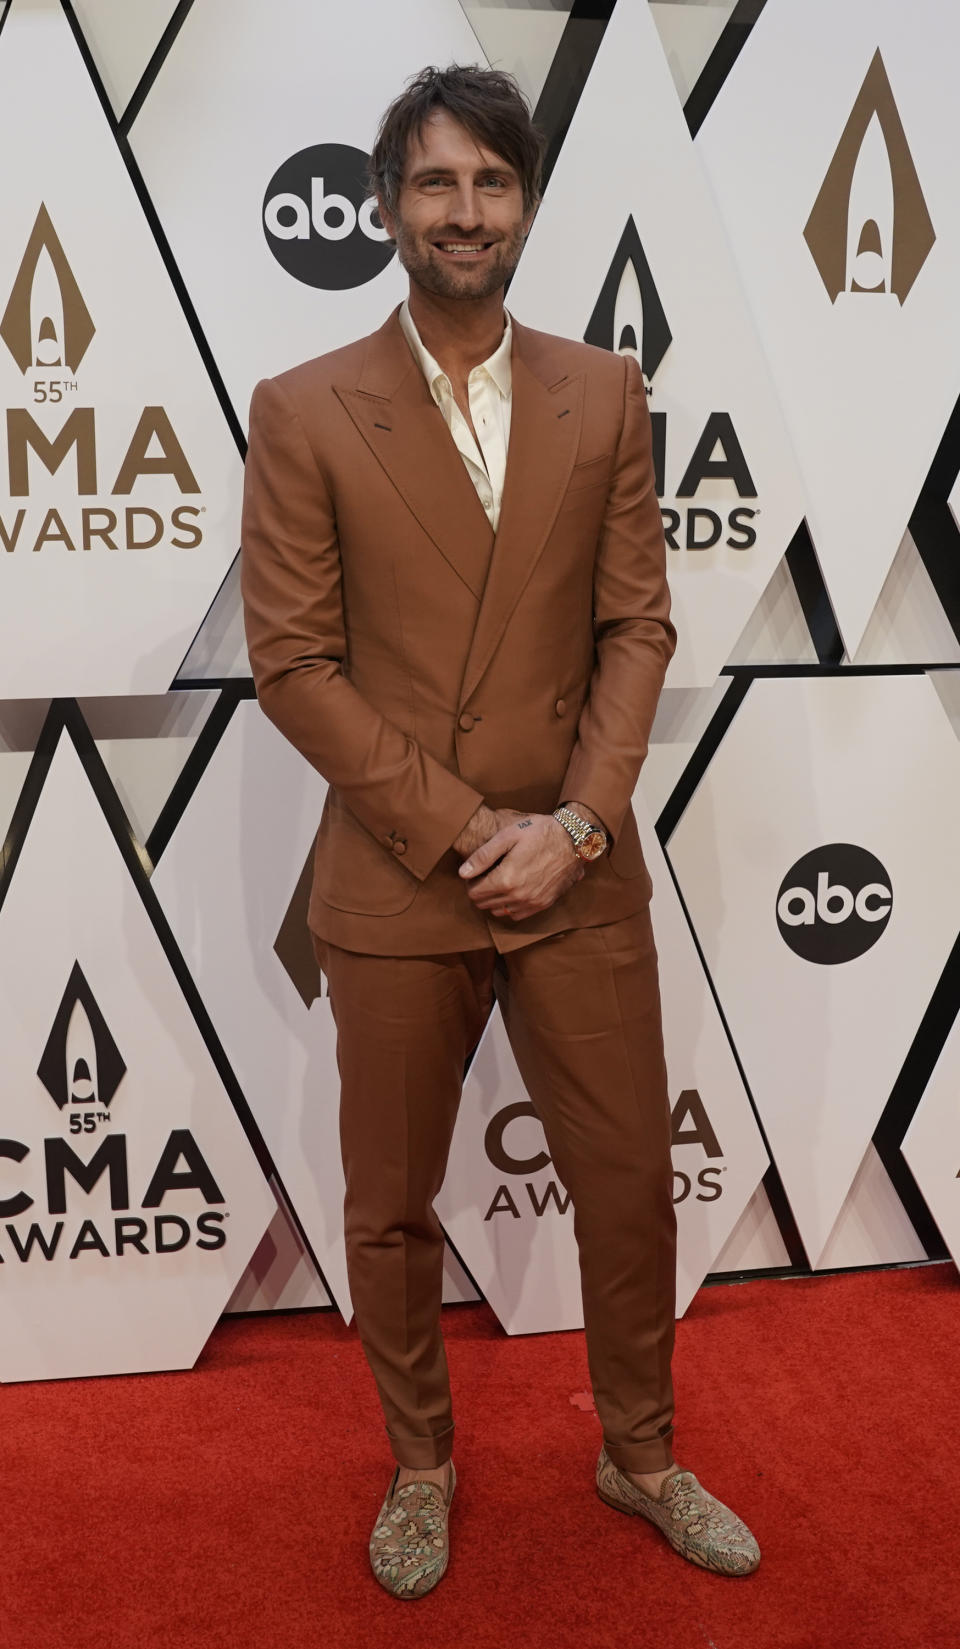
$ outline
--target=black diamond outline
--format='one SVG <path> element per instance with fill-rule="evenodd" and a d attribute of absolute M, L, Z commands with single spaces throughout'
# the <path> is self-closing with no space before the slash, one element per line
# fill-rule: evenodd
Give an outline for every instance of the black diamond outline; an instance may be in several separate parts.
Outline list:
<path fill-rule="evenodd" d="M 265 1179 L 279 1187 L 304 1249 L 332 1303 L 335 1297 L 274 1162 L 150 881 L 151 863 L 124 810 L 75 698 L 52 699 L 0 853 L 0 912 L 7 896 L 54 757 L 62 737 L 69 737 L 120 854 L 226 1094 L 232 1104 Z M 213 753 L 215 743 L 205 746 L 203 766 L 195 769 L 197 779 Z M 336 1305 L 308 1309 L 336 1310 Z M 251 689 L 237 696 L 254 696 Z M 182 812 L 189 798 L 184 794 Z"/>

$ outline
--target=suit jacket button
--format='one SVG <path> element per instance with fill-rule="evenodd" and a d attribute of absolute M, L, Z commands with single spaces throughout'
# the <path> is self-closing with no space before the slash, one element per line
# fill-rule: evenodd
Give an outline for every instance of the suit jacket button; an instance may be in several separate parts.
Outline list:
<path fill-rule="evenodd" d="M 394 845 L 394 838 L 390 835 L 385 835 L 382 839 L 384 846 L 388 849 L 392 849 Z"/>
<path fill-rule="evenodd" d="M 465 711 L 459 716 L 458 724 L 461 730 L 465 732 L 472 730 L 475 724 L 475 717 L 470 713 Z"/>
<path fill-rule="evenodd" d="M 406 842 L 401 839 L 393 841 L 393 852 L 397 855 L 403 855 L 406 850 Z"/>
<path fill-rule="evenodd" d="M 556 700 L 555 707 L 556 716 L 561 717 L 565 714 L 566 708 L 565 700 L 561 697 Z"/>

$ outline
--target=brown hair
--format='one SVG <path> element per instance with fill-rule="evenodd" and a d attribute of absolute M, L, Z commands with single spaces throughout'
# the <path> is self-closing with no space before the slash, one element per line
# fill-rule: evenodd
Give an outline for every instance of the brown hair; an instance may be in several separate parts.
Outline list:
<path fill-rule="evenodd" d="M 418 138 L 425 121 L 438 109 L 445 110 L 468 131 L 475 140 L 510 164 L 520 176 L 525 210 L 530 211 L 538 203 L 544 140 L 532 123 L 529 105 L 512 74 L 474 66 L 452 65 L 445 69 L 429 66 L 418 73 L 391 104 L 382 118 L 368 168 L 371 185 L 391 212 L 396 210 L 410 138 Z"/>

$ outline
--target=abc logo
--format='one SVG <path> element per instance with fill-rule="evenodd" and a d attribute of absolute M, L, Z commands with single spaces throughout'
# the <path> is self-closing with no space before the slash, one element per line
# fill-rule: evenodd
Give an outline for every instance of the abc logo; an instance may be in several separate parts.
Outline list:
<path fill-rule="evenodd" d="M 829 965 L 847 962 L 861 956 L 878 940 L 887 925 L 892 907 L 892 889 L 889 877 L 880 861 L 866 850 L 850 844 L 836 843 L 823 846 L 803 856 L 789 871 L 780 888 L 775 911 L 780 934 L 794 952 L 807 961 Z"/>
<path fill-rule="evenodd" d="M 268 246 L 281 266 L 293 277 L 318 289 L 341 290 L 362 285 L 382 272 L 396 251 L 377 215 L 375 198 L 369 193 L 366 171 L 368 158 L 360 149 L 338 144 L 321 144 L 299 151 L 282 164 L 269 183 L 263 203 L 263 224 Z"/>

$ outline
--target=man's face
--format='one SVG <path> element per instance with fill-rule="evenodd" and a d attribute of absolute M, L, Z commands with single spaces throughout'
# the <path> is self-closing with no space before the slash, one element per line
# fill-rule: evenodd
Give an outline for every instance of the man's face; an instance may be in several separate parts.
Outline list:
<path fill-rule="evenodd" d="M 396 213 L 392 214 L 381 206 L 381 217 L 388 232 L 396 240 L 399 259 L 415 284 L 436 295 L 449 298 L 475 299 L 488 297 L 504 286 L 516 267 L 533 213 L 524 214 L 521 183 L 517 172 L 494 152 L 479 146 L 474 138 L 445 111 L 439 110 L 424 123 L 419 139 L 410 142 Z"/>

